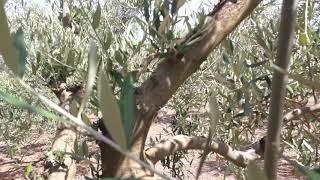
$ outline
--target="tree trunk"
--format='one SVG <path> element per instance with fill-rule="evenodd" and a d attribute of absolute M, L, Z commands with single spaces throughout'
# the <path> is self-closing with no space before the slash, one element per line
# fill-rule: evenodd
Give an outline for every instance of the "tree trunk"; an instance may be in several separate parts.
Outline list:
<path fill-rule="evenodd" d="M 76 164 L 75 160 L 71 158 L 71 154 L 74 153 L 75 146 L 74 146 L 77 140 L 77 131 L 75 127 L 68 124 L 68 123 L 61 121 L 58 126 L 51 151 L 53 154 L 55 159 L 50 168 L 50 173 L 48 177 L 49 180 L 64 179 L 71 180 L 75 179 L 76 175 Z M 60 101 L 60 106 L 68 112 L 70 112 L 70 107 L 71 101 L 76 100 L 74 101 L 80 102 L 81 96 L 81 92 L 82 88 L 79 86 L 69 88 L 68 89 L 64 83 L 60 85 L 59 90 L 54 90 L 54 92 Z M 56 153 L 61 151 L 64 155 L 62 160 L 58 163 L 57 162 Z"/>
<path fill-rule="evenodd" d="M 74 145 L 77 139 L 77 129 L 69 125 L 65 122 L 61 121 L 58 126 L 52 147 L 51 151 L 52 153 L 59 152 L 70 153 L 74 153 Z M 49 88 L 56 94 L 56 96 L 60 101 L 60 106 L 68 112 L 70 112 L 70 103 L 74 98 L 71 96 L 77 96 L 82 94 L 76 93 L 83 89 L 79 87 L 79 86 L 75 88 L 67 89 L 66 83 L 66 77 L 62 76 L 52 82 L 48 84 Z M 71 158 L 70 154 L 68 155 L 64 155 L 63 161 L 58 164 L 54 164 L 50 168 L 50 173 L 48 177 L 49 180 L 64 179 L 73 180 L 76 176 L 76 162 Z M 61 21 L 64 28 L 72 28 L 71 20 L 70 15 L 70 8 L 72 5 L 72 0 L 60 0 L 61 14 L 60 12 L 59 18 Z M 75 98 L 79 101 L 80 97 Z"/>
<path fill-rule="evenodd" d="M 131 148 L 131 153 L 143 160 L 145 160 L 144 148 L 149 129 L 159 109 L 164 106 L 177 90 L 191 74 L 198 70 L 200 66 L 207 58 L 214 48 L 216 48 L 225 37 L 236 28 L 239 23 L 246 18 L 261 1 L 262 0 L 237 0 L 237 2 L 227 2 L 218 7 L 213 10 L 214 13 L 210 13 L 207 23 L 199 28 L 201 35 L 198 39 L 198 41 L 187 47 L 189 51 L 183 52 L 178 52 L 177 54 L 162 60 L 149 78 L 141 86 L 136 89 L 136 122 L 133 137 L 133 144 Z M 133 177 L 145 177 L 147 174 L 140 165 L 120 155 L 108 154 L 113 151 L 107 145 L 101 146 L 102 163 L 104 168 L 108 168 L 103 170 L 103 176 Z"/>
<path fill-rule="evenodd" d="M 103 173 L 103 177 L 112 177 L 116 176 L 120 177 L 131 176 L 136 176 L 140 173 L 138 171 L 142 170 L 141 166 L 125 158 L 123 155 L 116 151 L 108 145 L 102 142 L 99 142 L 99 145 L 101 153 L 101 157 Z M 136 121 L 136 125 L 133 137 L 133 145 L 131 148 L 131 153 L 142 160 L 145 160 L 144 148 L 149 129 L 151 125 L 153 119 L 156 115 L 158 111 L 152 111 L 143 113 L 142 111 L 137 110 Z M 101 131 L 106 137 L 111 138 L 111 137 L 104 125 L 102 121 L 99 122 L 99 127 Z M 135 166 L 137 169 L 133 172 L 132 172 Z M 145 175 L 144 171 L 140 172 Z"/>
<path fill-rule="evenodd" d="M 69 128 L 64 125 L 62 122 L 56 133 L 55 139 L 51 150 L 53 153 L 59 151 L 63 152 L 72 153 L 74 152 L 74 143 L 76 140 L 76 130 L 72 128 Z M 76 175 L 76 162 L 69 156 L 71 155 L 65 155 L 64 158 L 63 162 L 58 164 L 51 167 L 50 168 L 50 173 L 48 179 L 49 180 L 63 180 L 61 179 L 71 180 L 75 179 Z"/>
<path fill-rule="evenodd" d="M 102 171 L 103 177 L 114 177 L 118 168 L 118 166 L 123 158 L 123 157 L 119 152 L 115 150 L 110 146 L 100 141 L 98 144 L 100 148 L 102 165 Z M 99 123 L 98 126 L 101 131 L 103 135 L 111 139 L 112 139 L 109 133 L 104 124 L 102 119 L 100 119 L 98 123 Z"/>

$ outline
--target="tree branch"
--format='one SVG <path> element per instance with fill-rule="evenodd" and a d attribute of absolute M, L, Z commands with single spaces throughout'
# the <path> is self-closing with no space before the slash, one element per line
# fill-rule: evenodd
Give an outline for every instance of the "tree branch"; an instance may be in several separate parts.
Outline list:
<path fill-rule="evenodd" d="M 271 101 L 270 114 L 268 126 L 265 157 L 265 163 L 264 161 L 266 175 L 268 179 L 273 180 L 277 179 L 277 175 L 276 170 L 279 150 L 281 129 L 283 118 L 283 111 L 286 88 L 288 76 L 276 70 L 275 70 L 273 75 Z M 293 41 L 294 30 L 296 18 L 297 4 L 297 0 L 283 0 L 281 15 L 281 19 L 279 36 L 277 56 L 275 64 L 279 67 L 286 71 L 289 69 L 290 58 L 292 49 Z"/>
<path fill-rule="evenodd" d="M 191 74 L 195 72 L 206 59 L 213 49 L 218 46 L 221 41 L 231 32 L 236 28 L 239 23 L 247 17 L 260 2 L 260 0 L 238 0 L 237 3 L 228 3 L 217 12 L 215 16 L 209 17 L 207 22 L 202 29 L 206 29 L 206 33 L 204 33 L 202 38 L 195 44 L 191 45 L 187 52 L 178 52 L 179 55 L 170 57 L 162 60 L 152 74 L 150 78 L 145 81 L 137 90 L 137 97 L 138 101 L 141 106 L 147 106 L 150 108 L 159 109 L 167 102 L 181 85 Z"/>
<path fill-rule="evenodd" d="M 316 104 L 315 104 L 311 106 L 306 106 L 299 108 L 293 110 L 285 114 L 283 118 L 283 122 L 284 120 L 285 122 L 291 120 L 307 113 L 313 112 L 320 111 L 320 103 Z"/>
<path fill-rule="evenodd" d="M 206 59 L 213 49 L 217 47 L 222 40 L 231 32 L 235 29 L 240 22 L 246 18 L 261 1 L 262 0 L 239 0 L 235 3 L 227 2 L 223 7 L 216 12 L 214 16 L 208 18 L 206 24 L 201 29 L 207 30 L 201 36 L 198 41 L 190 46 L 186 52 L 179 52 L 168 58 L 161 60 L 157 67 L 151 75 L 141 86 L 136 89 L 136 99 L 137 107 L 136 124 L 133 137 L 133 143 L 132 150 L 140 149 L 139 156 L 143 156 L 143 149 L 146 137 L 152 122 L 158 110 L 165 105 L 177 90 L 191 74 L 195 72 Z"/>
<path fill-rule="evenodd" d="M 203 137 L 195 136 L 197 137 L 191 137 L 183 135 L 177 135 L 171 139 L 161 143 L 157 145 L 146 150 L 145 153 L 148 159 L 154 165 L 160 160 L 167 156 L 171 155 L 178 151 L 187 150 L 205 150 L 207 138 Z M 259 140 L 248 146 L 243 148 L 239 151 L 233 149 L 228 145 L 224 143 L 211 142 L 210 150 L 224 157 L 228 160 L 241 167 L 246 167 L 249 161 L 254 160 L 261 158 L 264 158 L 264 154 L 265 142 L 266 137 L 264 137 Z M 298 117 L 307 113 L 313 112 L 320 111 L 320 103 L 311 106 L 307 106 L 295 109 L 290 111 L 283 116 L 283 121 L 288 121 Z"/>
<path fill-rule="evenodd" d="M 207 138 L 198 136 L 192 137 L 187 136 L 183 135 L 177 135 L 171 139 L 156 145 L 155 147 L 152 147 L 146 150 L 146 156 L 154 165 L 160 160 L 167 156 L 171 155 L 178 151 L 185 150 L 203 150 L 206 148 Z M 210 146 L 210 150 L 222 156 L 228 160 L 241 167 L 246 167 L 250 160 L 260 159 L 260 155 L 258 155 L 254 149 L 249 149 L 245 151 L 241 151 L 235 150 L 228 145 L 223 143 L 212 142 Z"/>

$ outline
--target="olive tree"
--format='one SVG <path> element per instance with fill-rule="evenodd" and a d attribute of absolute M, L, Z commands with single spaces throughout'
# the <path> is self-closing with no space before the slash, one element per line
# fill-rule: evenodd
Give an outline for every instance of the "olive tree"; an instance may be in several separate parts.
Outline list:
<path fill-rule="evenodd" d="M 26 13 L 24 18 L 26 27 L 37 27 L 36 31 L 25 30 L 25 34 L 29 37 L 25 44 L 21 38 L 23 34 L 22 27 L 10 38 L 6 15 L 1 10 L 1 36 L 5 37 L 4 41 L 9 45 L 13 40 L 14 46 L 1 46 L 1 52 L 7 65 L 17 77 L 25 89 L 33 90 L 21 79 L 27 66 L 26 74 L 39 78 L 56 96 L 59 100 L 59 107 L 47 98 L 34 92 L 36 96 L 62 116 L 53 115 L 49 118 L 59 119 L 59 123 L 54 140 L 52 151 L 54 157 L 50 169 L 49 179 L 74 179 L 75 173 L 75 157 L 69 156 L 78 150 L 77 139 L 78 133 L 82 132 L 95 137 L 100 148 L 103 177 L 143 177 L 156 178 L 160 176 L 167 178 L 153 168 L 158 161 L 176 152 L 190 149 L 207 150 L 220 154 L 228 160 L 241 167 L 246 167 L 250 161 L 261 157 L 260 151 L 264 151 L 264 139 L 260 141 L 255 149 L 240 151 L 234 149 L 224 143 L 212 141 L 211 137 L 178 135 L 167 141 L 159 143 L 148 149 L 145 149 L 147 135 L 151 125 L 160 109 L 165 106 L 168 102 L 191 75 L 197 72 L 222 41 L 224 46 L 232 49 L 225 38 L 236 29 L 239 24 L 250 15 L 259 4 L 261 0 L 252 0 L 222 1 L 210 8 L 209 12 L 201 12 L 197 14 L 198 19 L 191 23 L 188 16 L 179 16 L 179 10 L 187 2 L 183 0 L 169 1 L 131 1 L 126 3 L 121 1 L 106 1 L 105 4 L 89 2 L 60 0 L 57 7 L 56 1 L 51 2 L 53 9 L 53 13 L 45 17 L 33 12 Z M 183 20 L 188 32 L 182 33 L 177 30 Z M 30 59 L 29 64 L 25 67 L 26 57 L 26 50 Z M 88 114 L 94 112 L 96 120 L 90 119 Z M 45 23 L 34 23 L 44 19 Z M 258 39 L 258 43 L 263 44 L 262 39 Z M 74 123 L 69 123 L 66 118 Z M 15 54 L 16 49 L 19 53 Z"/>

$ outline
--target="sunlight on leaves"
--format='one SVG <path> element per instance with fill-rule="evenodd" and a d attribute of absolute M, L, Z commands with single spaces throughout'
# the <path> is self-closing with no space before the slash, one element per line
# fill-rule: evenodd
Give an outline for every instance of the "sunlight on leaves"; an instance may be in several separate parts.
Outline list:
<path fill-rule="evenodd" d="M 27 166 L 25 175 L 28 177 L 30 176 L 33 170 L 32 163 L 33 162 L 29 162 Z"/>
<path fill-rule="evenodd" d="M 305 46 L 309 44 L 310 40 L 307 34 L 305 33 L 299 33 L 299 37 L 298 40 L 300 45 Z"/>

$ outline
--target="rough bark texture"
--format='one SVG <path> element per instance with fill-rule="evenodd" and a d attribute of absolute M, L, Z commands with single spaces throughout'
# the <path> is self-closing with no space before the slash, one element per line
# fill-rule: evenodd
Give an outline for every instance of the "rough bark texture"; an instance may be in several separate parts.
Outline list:
<path fill-rule="evenodd" d="M 191 74 L 195 72 L 206 59 L 212 50 L 231 32 L 235 29 L 240 22 L 246 18 L 261 1 L 262 0 L 238 0 L 236 3 L 226 2 L 220 9 L 216 10 L 214 15 L 209 17 L 206 23 L 200 30 L 205 30 L 204 32 L 197 42 L 190 46 L 187 52 L 183 53 L 179 53 L 175 56 L 162 60 L 152 74 L 136 91 L 136 101 L 137 105 L 136 116 L 136 122 L 133 139 L 133 145 L 131 149 L 132 154 L 137 156 L 141 159 L 144 159 L 144 148 L 147 135 L 152 122 L 160 108 L 164 106 L 182 84 Z M 120 176 L 128 176 L 135 175 L 141 168 L 135 163 L 125 158 L 120 164 L 115 175 Z M 109 159 L 102 159 L 102 164 L 108 164 L 110 163 Z M 102 151 L 102 156 L 107 157 L 107 154 L 103 155 Z M 132 169 L 135 169 L 133 173 Z"/>
<path fill-rule="evenodd" d="M 203 137 L 195 136 L 197 137 L 191 137 L 183 135 L 177 135 L 171 139 L 166 141 L 146 150 L 146 155 L 149 160 L 154 164 L 155 164 L 160 160 L 167 156 L 171 155 L 178 151 L 185 150 L 205 150 L 207 142 L 207 138 Z M 212 142 L 208 149 L 211 151 L 217 153 L 238 166 L 242 167 L 246 167 L 250 161 L 255 160 L 260 158 L 260 155 L 257 154 L 255 149 L 249 149 L 245 151 L 238 151 L 233 149 L 229 146 L 227 144 L 223 143 Z"/>
<path fill-rule="evenodd" d="M 52 152 L 60 151 L 70 153 L 74 152 L 74 143 L 76 139 L 76 132 L 74 129 L 70 128 L 63 128 L 63 125 L 62 125 L 58 128 L 52 148 Z M 71 180 L 75 179 L 76 175 L 76 163 L 69 155 L 65 155 L 65 157 L 63 163 L 50 167 L 50 173 L 48 177 L 48 180 L 63 180 L 61 179 Z"/>
<path fill-rule="evenodd" d="M 113 177 L 117 171 L 118 165 L 121 161 L 123 157 L 119 152 L 115 150 L 109 145 L 101 141 L 98 144 L 100 148 L 101 153 L 102 165 L 102 173 L 104 177 Z M 99 128 L 104 136 L 108 137 L 108 138 L 112 139 L 112 138 L 105 126 L 102 120 L 99 120 L 99 125 L 98 123 Z M 109 163 L 104 163 L 104 162 L 108 162 Z"/>
<path fill-rule="evenodd" d="M 275 70 L 273 75 L 271 100 L 270 115 L 268 126 L 266 146 L 265 157 L 265 161 L 264 161 L 266 176 L 271 180 L 277 179 L 277 175 L 276 170 L 279 151 L 281 129 L 283 118 L 283 109 L 287 83 L 288 75 L 282 73 L 277 70 Z M 279 37 L 277 56 L 275 64 L 279 67 L 288 72 L 290 62 L 290 58 L 292 49 L 294 32 L 297 10 L 297 0 L 283 0 L 281 18 Z"/>

